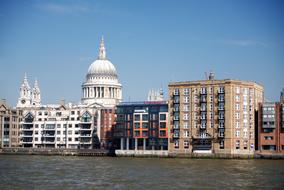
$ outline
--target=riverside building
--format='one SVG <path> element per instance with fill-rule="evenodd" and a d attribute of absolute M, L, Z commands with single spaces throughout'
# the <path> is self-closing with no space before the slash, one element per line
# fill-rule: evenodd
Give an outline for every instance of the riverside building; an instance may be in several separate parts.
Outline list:
<path fill-rule="evenodd" d="M 272 154 L 277 153 L 284 153 L 284 103 L 278 102 L 265 102 L 264 104 L 260 103 L 259 105 L 258 120 L 258 148 L 259 152 L 264 153 L 268 153 Z"/>
<path fill-rule="evenodd" d="M 0 100 L 0 148 L 9 147 L 19 147 L 20 143 L 19 134 L 19 122 L 21 121 L 22 117 L 22 111 L 20 110 L 15 109 L 8 106 L 5 100 Z"/>
<path fill-rule="evenodd" d="M 169 126 L 170 130 L 169 139 L 169 154 L 211 153 L 230 154 L 253 154 L 255 149 L 255 112 L 258 108 L 258 103 L 263 102 L 263 87 L 253 82 L 227 79 L 223 80 L 214 80 L 214 73 L 210 73 L 209 79 L 205 80 L 182 82 L 173 82 L 169 84 Z"/>
<path fill-rule="evenodd" d="M 122 150 L 132 150 L 136 151 L 139 150 L 143 151 L 150 150 L 168 150 L 168 105 L 166 101 L 146 101 L 144 102 L 127 102 L 117 105 L 116 112 L 116 124 L 114 130 L 114 134 L 115 148 Z"/>
<path fill-rule="evenodd" d="M 77 104 L 67 103 L 62 102 L 59 104 L 49 104 L 45 105 L 41 104 L 41 98 L 40 89 L 37 80 L 31 90 L 26 74 L 24 80 L 20 88 L 20 96 L 16 107 L 22 111 L 23 119 L 20 123 L 20 146 L 25 147 L 74 148 L 105 148 L 110 146 L 112 134 L 110 134 L 113 129 L 114 115 L 114 108 L 122 99 L 122 85 L 119 83 L 116 69 L 112 63 L 107 59 L 103 37 L 100 44 L 98 58 L 89 67 L 85 81 L 82 85 L 82 95 L 81 102 Z"/>

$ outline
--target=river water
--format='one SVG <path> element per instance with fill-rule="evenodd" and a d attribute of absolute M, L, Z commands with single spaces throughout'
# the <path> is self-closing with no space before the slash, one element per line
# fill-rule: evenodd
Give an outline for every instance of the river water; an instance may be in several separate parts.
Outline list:
<path fill-rule="evenodd" d="M 123 190 L 130 189 L 159 189 L 163 190 L 168 189 L 253 189 L 284 189 L 284 160 L 234 160 L 200 159 L 146 158 L 97 157 L 49 156 L 7 155 L 0 155 L 0 190 L 11 189 L 83 189 L 119 189 Z"/>

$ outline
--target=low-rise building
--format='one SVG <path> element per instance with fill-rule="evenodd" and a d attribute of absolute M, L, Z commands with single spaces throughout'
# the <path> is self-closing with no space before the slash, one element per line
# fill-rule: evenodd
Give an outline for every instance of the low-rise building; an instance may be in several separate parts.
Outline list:
<path fill-rule="evenodd" d="M 258 150 L 262 153 L 284 153 L 284 103 L 276 102 L 266 102 L 262 104 L 259 104 L 258 123 Z"/>
<path fill-rule="evenodd" d="M 20 147 L 47 148 L 87 148 L 87 149 L 100 147 L 100 141 L 99 143 L 100 135 L 100 109 L 94 105 L 90 106 L 57 105 L 46 105 L 46 106 L 26 108 L 23 111 L 23 119 L 20 123 Z"/>
<path fill-rule="evenodd" d="M 168 105 L 166 101 L 147 101 L 145 102 L 127 102 L 117 105 L 116 112 L 116 124 L 114 130 L 114 134 L 115 148 L 122 150 L 167 150 L 168 146 Z"/>
<path fill-rule="evenodd" d="M 9 147 L 18 147 L 19 145 L 19 122 L 21 121 L 22 117 L 22 111 L 17 109 L 12 108 L 7 105 L 6 101 L 2 100 L 0 102 L 0 148 Z"/>

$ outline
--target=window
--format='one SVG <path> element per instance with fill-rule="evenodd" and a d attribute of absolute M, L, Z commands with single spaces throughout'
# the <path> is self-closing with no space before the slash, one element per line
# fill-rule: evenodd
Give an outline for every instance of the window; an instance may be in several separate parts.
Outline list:
<path fill-rule="evenodd" d="M 189 88 L 185 88 L 184 91 L 184 95 L 189 95 L 190 88 L 189 90 Z"/>
<path fill-rule="evenodd" d="M 247 131 L 244 130 L 243 133 L 243 137 L 246 138 L 248 137 L 248 135 Z"/>
<path fill-rule="evenodd" d="M 75 138 L 76 143 L 78 140 L 79 142 L 79 138 Z"/>
<path fill-rule="evenodd" d="M 166 127 L 166 122 L 160 122 L 160 128 L 165 129 Z"/>
<path fill-rule="evenodd" d="M 148 131 L 142 131 L 142 137 L 147 137 L 148 135 Z"/>
<path fill-rule="evenodd" d="M 147 129 L 148 127 L 148 123 L 147 122 L 143 122 L 142 125 L 143 129 Z"/>
<path fill-rule="evenodd" d="M 184 140 L 184 148 L 187 149 L 189 148 L 189 141 L 188 140 Z"/>
<path fill-rule="evenodd" d="M 36 136 L 35 141 L 38 141 L 38 137 L 37 138 Z"/>
<path fill-rule="evenodd" d="M 273 136 L 264 136 L 264 139 L 267 140 L 273 140 Z"/>
<path fill-rule="evenodd" d="M 72 128 L 72 124 L 69 124 L 68 127 L 71 128 Z"/>
<path fill-rule="evenodd" d="M 70 129 L 68 132 L 68 135 L 72 135 L 72 131 Z"/>
<path fill-rule="evenodd" d="M 239 102 L 240 101 L 240 97 L 241 96 L 237 95 L 235 97 L 236 102 Z"/>
<path fill-rule="evenodd" d="M 189 105 L 184 105 L 184 111 L 187 112 L 189 111 Z"/>
<path fill-rule="evenodd" d="M 185 138 L 189 138 L 189 131 L 185 131 L 184 136 Z"/>
<path fill-rule="evenodd" d="M 236 138 L 240 137 L 240 131 L 237 130 L 235 133 L 235 137 L 238 137 Z"/>
<path fill-rule="evenodd" d="M 72 141 L 72 138 L 68 138 L 68 141 Z"/>
<path fill-rule="evenodd" d="M 184 103 L 189 103 L 190 102 L 190 98 L 187 96 L 185 96 L 184 99 Z"/>
<path fill-rule="evenodd" d="M 174 98 L 174 103 L 179 103 L 179 98 L 180 97 L 176 96 Z"/>
<path fill-rule="evenodd" d="M 235 91 L 237 95 L 238 94 L 240 93 L 240 87 L 235 87 Z"/>
<path fill-rule="evenodd" d="M 188 120 L 189 118 L 189 114 L 187 113 L 185 113 L 183 117 L 184 120 Z"/>
<path fill-rule="evenodd" d="M 176 140 L 174 142 L 174 148 L 179 148 L 179 142 L 180 141 Z"/>
<path fill-rule="evenodd" d="M 237 139 L 235 145 L 236 143 L 235 147 L 236 145 L 236 149 L 240 149 L 240 141 L 238 140 Z"/>
<path fill-rule="evenodd" d="M 140 131 L 135 131 L 135 137 L 139 137 L 140 135 Z"/>
<path fill-rule="evenodd" d="M 75 111 L 71 111 L 71 115 L 74 115 L 75 113 Z"/>
<path fill-rule="evenodd" d="M 236 112 L 238 113 L 235 113 L 235 117 L 236 119 L 240 119 L 240 113 Z"/>
<path fill-rule="evenodd" d="M 166 114 L 160 114 L 160 120 L 166 120 Z"/>
<path fill-rule="evenodd" d="M 188 129 L 189 127 L 188 122 L 184 122 L 184 129 Z"/>
<path fill-rule="evenodd" d="M 240 128 L 240 122 L 237 121 L 235 124 L 235 128 Z"/>
<path fill-rule="evenodd" d="M 161 137 L 165 137 L 166 135 L 166 131 L 162 130 L 161 132 L 160 130 L 160 135 Z"/>
<path fill-rule="evenodd" d="M 140 115 L 136 115 L 134 116 L 135 120 L 136 121 L 140 121 Z"/>
<path fill-rule="evenodd" d="M 42 112 L 38 112 L 38 115 L 41 116 L 42 114 Z"/>
<path fill-rule="evenodd" d="M 174 95 L 179 95 L 179 89 L 174 89 Z"/>
<path fill-rule="evenodd" d="M 61 131 L 57 131 L 57 135 L 60 135 L 61 133 Z"/>
<path fill-rule="evenodd" d="M 57 137 L 57 141 L 60 141 L 60 137 Z"/>
<path fill-rule="evenodd" d="M 235 107 L 236 110 L 240 110 L 240 105 L 238 104 L 236 104 Z"/>
<path fill-rule="evenodd" d="M 135 123 L 135 128 L 137 128 L 135 129 L 140 128 L 140 123 Z"/>
<path fill-rule="evenodd" d="M 148 121 L 149 117 L 148 114 L 143 114 L 142 117 L 143 122 L 144 121 Z"/>
<path fill-rule="evenodd" d="M 57 124 L 57 128 L 61 128 L 61 124 Z"/>
<path fill-rule="evenodd" d="M 220 145 L 220 149 L 224 149 L 224 140 L 221 140 L 219 144 Z"/>

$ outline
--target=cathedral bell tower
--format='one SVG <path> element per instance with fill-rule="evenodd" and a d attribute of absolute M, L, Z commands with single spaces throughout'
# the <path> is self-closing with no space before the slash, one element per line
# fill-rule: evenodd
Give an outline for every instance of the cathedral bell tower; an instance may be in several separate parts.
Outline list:
<path fill-rule="evenodd" d="M 29 85 L 28 82 L 26 72 L 24 78 L 24 79 L 20 88 L 20 96 L 18 100 L 17 107 L 27 107 L 31 105 L 31 90 Z"/>
<path fill-rule="evenodd" d="M 29 85 L 26 73 L 25 74 L 24 79 L 21 85 L 20 90 L 20 96 L 18 100 L 17 107 L 24 107 L 39 106 L 41 103 L 41 98 L 40 91 L 38 83 L 38 82 L 36 79 L 33 88 L 31 89 Z"/>

